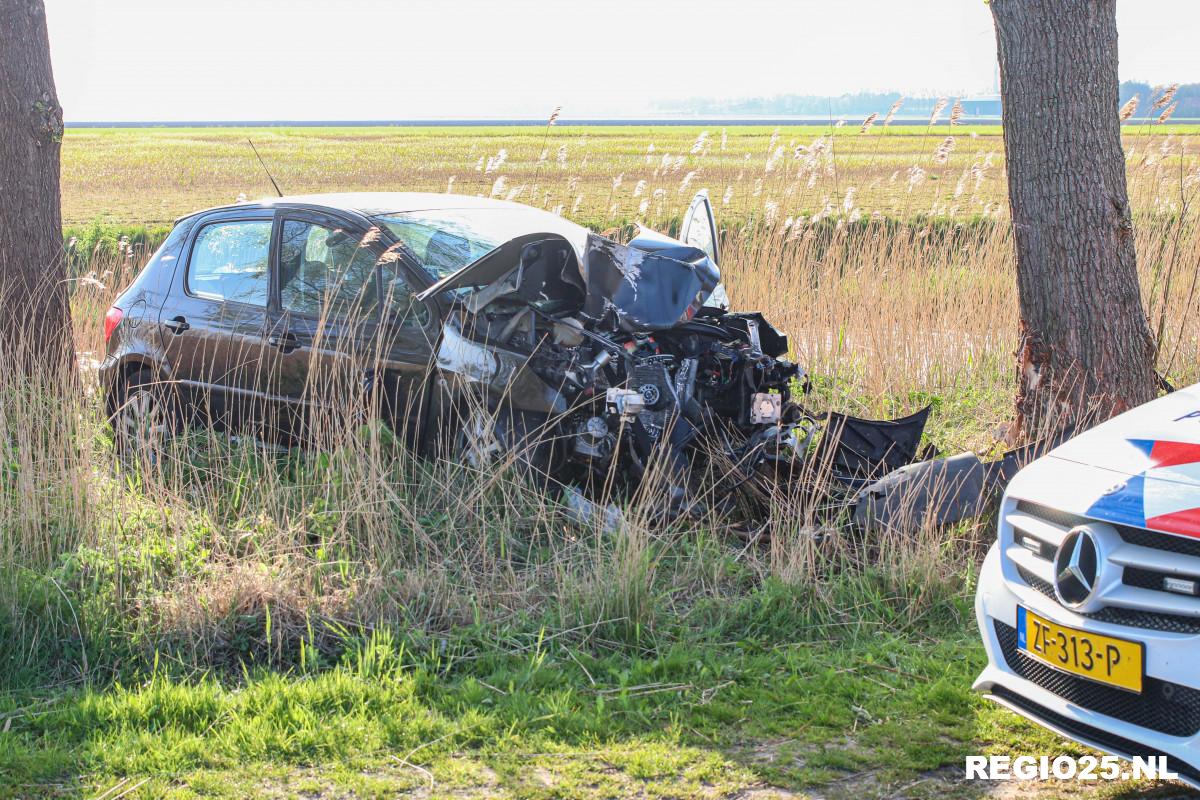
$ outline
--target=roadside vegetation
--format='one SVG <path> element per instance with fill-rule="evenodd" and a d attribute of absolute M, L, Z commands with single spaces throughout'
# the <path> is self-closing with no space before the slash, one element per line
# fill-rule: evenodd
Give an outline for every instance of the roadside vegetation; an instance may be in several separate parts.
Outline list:
<path fill-rule="evenodd" d="M 415 459 L 383 426 L 330 420 L 317 447 L 283 454 L 212 432 L 194 431 L 158 455 L 118 466 L 90 367 L 103 354 L 102 316 L 178 214 L 269 188 L 240 130 L 69 130 L 63 148 L 63 199 L 72 274 L 72 307 L 85 391 L 16 381 L 5 363 L 21 342 L 0 342 L 0 797 L 66 795 L 141 796 L 472 794 L 523 797 L 740 796 L 979 796 L 987 787 L 960 785 L 963 755 L 984 751 L 1058 754 L 1071 748 L 971 696 L 968 687 L 983 662 L 970 609 L 976 568 L 991 538 L 991 520 L 910 536 L 856 534 L 821 525 L 804 490 L 783 494 L 767 543 L 745 543 L 714 520 L 656 523 L 652 491 L 627 500 L 618 531 L 573 521 L 558 497 L 537 491 L 510 465 L 483 474 L 445 459 Z M 709 188 L 723 232 L 722 269 L 734 307 L 759 310 L 791 336 L 794 357 L 812 376 L 810 407 L 887 417 L 933 404 L 928 443 L 946 452 L 997 449 L 1012 412 L 1016 293 L 998 128 L 890 128 L 881 116 L 864 134 L 859 123 L 822 128 L 285 129 L 249 132 L 285 191 L 420 190 L 482 193 L 555 209 L 596 229 L 626 235 L 636 221 L 671 231 L 696 188 Z M 1126 144 L 1144 298 L 1161 350 L 1160 372 L 1178 386 L 1200 380 L 1196 131 L 1149 124 L 1129 129 Z"/>

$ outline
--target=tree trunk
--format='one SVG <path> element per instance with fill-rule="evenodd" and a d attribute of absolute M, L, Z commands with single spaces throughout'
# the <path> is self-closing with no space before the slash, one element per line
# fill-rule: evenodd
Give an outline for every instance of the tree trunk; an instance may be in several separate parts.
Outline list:
<path fill-rule="evenodd" d="M 1156 395 L 1155 346 L 1142 304 L 1118 115 L 1118 63 L 1115 0 L 992 0 L 1002 82 L 1003 128 L 1016 252 L 1022 339 L 1018 355 L 1017 434 L 1036 434 L 1067 425 L 1090 424 L 1152 399 Z"/>
<path fill-rule="evenodd" d="M 42 0 L 0 0 L 0 356 L 8 367 L 24 372 L 61 369 L 71 363 L 72 345 L 62 235 L 60 200 L 60 148 L 63 124 L 52 73 L 45 12 Z"/>

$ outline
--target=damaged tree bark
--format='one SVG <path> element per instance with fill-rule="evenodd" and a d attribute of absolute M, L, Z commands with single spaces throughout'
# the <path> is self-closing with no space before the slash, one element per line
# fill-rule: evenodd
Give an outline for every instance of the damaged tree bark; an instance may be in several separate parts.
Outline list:
<path fill-rule="evenodd" d="M 1008 182 L 1016 249 L 1022 339 L 1018 355 L 1017 436 L 1031 436 L 1072 425 L 1088 425 L 1154 398 L 1156 348 L 1142 305 L 1118 114 L 1117 34 L 1114 0 L 992 0 L 1001 73 Z"/>
<path fill-rule="evenodd" d="M 0 350 L 6 363 L 26 373 L 61 370 L 71 363 L 71 332 L 62 237 L 60 201 L 60 147 L 64 127 L 53 80 L 44 5 L 42 0 L 0 0 Z"/>

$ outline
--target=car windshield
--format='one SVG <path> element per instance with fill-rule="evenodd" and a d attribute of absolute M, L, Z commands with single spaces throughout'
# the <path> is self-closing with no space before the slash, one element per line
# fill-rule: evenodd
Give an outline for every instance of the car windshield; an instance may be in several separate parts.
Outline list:
<path fill-rule="evenodd" d="M 588 230 L 555 214 L 529 207 L 501 206 L 496 208 L 440 209 L 392 213 L 376 216 L 375 221 L 385 227 L 400 240 L 435 279 L 441 279 L 470 264 L 497 247 L 518 236 L 531 233 L 553 233 L 565 237 L 582 257 Z"/>

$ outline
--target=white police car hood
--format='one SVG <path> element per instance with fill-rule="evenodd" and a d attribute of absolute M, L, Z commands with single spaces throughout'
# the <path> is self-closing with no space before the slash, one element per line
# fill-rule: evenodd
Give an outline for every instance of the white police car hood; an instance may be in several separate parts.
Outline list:
<path fill-rule="evenodd" d="M 1050 452 L 1053 457 L 1082 464 L 1096 466 L 1128 475 L 1139 475 L 1153 469 L 1156 478 L 1181 482 L 1200 487 L 1200 383 L 1138 407 L 1116 417 L 1068 441 Z"/>
<path fill-rule="evenodd" d="M 1100 520 L 1200 538 L 1200 383 L 1133 409 L 1062 444 L 1017 477 L 1009 489 L 1014 495 Z"/>

